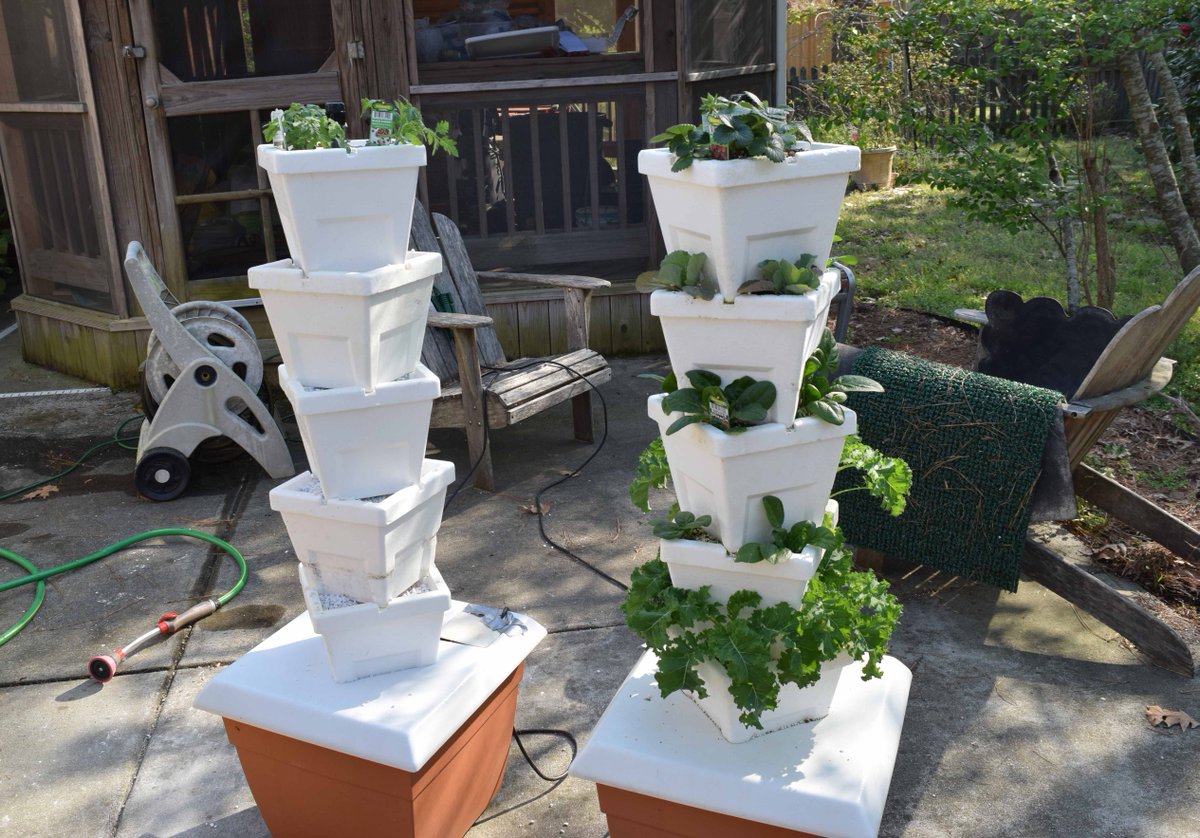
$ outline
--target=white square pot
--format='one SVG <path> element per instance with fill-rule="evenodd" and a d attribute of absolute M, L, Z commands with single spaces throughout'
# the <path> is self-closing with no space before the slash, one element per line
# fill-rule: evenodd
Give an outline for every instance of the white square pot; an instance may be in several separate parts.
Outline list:
<path fill-rule="evenodd" d="M 740 743 L 799 723 L 818 720 L 828 715 L 844 670 L 853 662 L 848 655 L 841 654 L 833 660 L 823 664 L 818 682 L 801 689 L 790 683 L 781 687 L 777 709 L 761 713 L 762 730 L 747 727 L 739 721 L 740 711 L 729 692 L 730 680 L 721 668 L 707 661 L 696 667 L 709 695 L 702 699 L 691 692 L 686 693 L 719 729 L 723 738 L 732 743 Z"/>
<path fill-rule="evenodd" d="M 856 415 L 847 408 L 845 422 L 839 427 L 812 417 L 797 419 L 792 426 L 771 423 L 754 427 L 733 435 L 703 423 L 693 424 L 667 436 L 666 430 L 680 414 L 665 414 L 661 406 L 665 393 L 649 397 L 648 413 L 658 423 L 680 509 L 699 515 L 711 515 L 714 523 L 706 530 L 721 541 L 727 551 L 734 552 L 747 542 L 764 542 L 770 539 L 771 528 L 762 506 L 762 498 L 772 494 L 781 500 L 789 525 L 802 519 L 821 524 L 846 437 L 856 430 Z"/>
<path fill-rule="evenodd" d="M 319 389 L 306 387 L 293 380 L 285 365 L 279 367 L 279 382 L 292 405 L 307 456 L 327 498 L 346 499 L 369 498 L 389 495 L 418 483 L 425 451 L 433 401 L 441 393 L 439 379 L 427 368 L 418 363 L 416 370 L 406 378 L 378 385 L 372 394 L 358 388 Z"/>
<path fill-rule="evenodd" d="M 778 164 L 762 159 L 695 161 L 687 170 L 671 172 L 676 157 L 666 149 L 649 149 L 639 152 L 638 171 L 647 176 L 667 251 L 681 250 L 706 253 L 705 276 L 716 281 L 724 298 L 733 299 L 738 287 L 753 276 L 756 266 L 765 259 L 796 259 L 805 253 L 814 253 L 820 266 L 828 259 L 849 174 L 859 169 L 861 152 L 857 147 L 816 143 Z"/>
<path fill-rule="evenodd" d="M 360 601 L 384 605 L 428 573 L 435 556 L 436 536 L 441 524 L 446 491 L 454 477 L 454 465 L 448 462 L 430 459 L 423 461 L 420 483 L 378 500 L 353 500 L 325 499 L 317 476 L 307 471 L 270 491 L 270 508 L 280 512 L 298 559 L 309 567 L 310 575 L 320 592 L 341 594 Z"/>
<path fill-rule="evenodd" d="M 367 272 L 324 271 L 304 273 L 289 259 L 249 268 L 248 284 L 260 293 L 283 361 L 294 380 L 308 387 L 334 388 L 357 387 L 372 392 L 377 385 L 411 374 L 420 358 L 434 278 L 442 268 L 441 254 L 411 252 L 406 264 L 389 265 Z"/>
<path fill-rule="evenodd" d="M 672 368 L 681 384 L 690 370 L 703 369 L 720 375 L 724 385 L 744 375 L 773 383 L 777 391 L 777 400 L 768 413 L 768 421 L 788 424 L 794 419 L 799 399 L 799 386 L 805 362 L 817 347 L 824 331 L 830 305 L 841 284 L 838 271 L 826 271 L 817 290 L 804 295 L 736 296 L 728 303 L 722 294 L 707 302 L 684 293 L 659 290 L 651 294 L 651 312 L 661 320 Z"/>
<path fill-rule="evenodd" d="M 788 561 L 772 564 L 768 562 L 740 563 L 720 544 L 682 539 L 661 539 L 660 544 L 660 558 L 668 566 L 673 586 L 694 589 L 709 585 L 714 600 L 726 600 L 738 590 L 751 590 L 761 595 L 763 609 L 782 602 L 798 606 L 824 555 L 825 550 L 811 545 L 798 553 L 793 553 Z M 837 502 L 830 500 L 825 510 L 836 520 L 838 512 Z"/>
<path fill-rule="evenodd" d="M 406 258 L 419 169 L 427 161 L 424 145 L 363 146 L 361 141 L 352 141 L 350 154 L 344 148 L 288 151 L 261 144 L 257 151 L 258 164 L 267 171 L 292 259 L 305 271 L 369 271 L 385 265 L 402 264 Z"/>
<path fill-rule="evenodd" d="M 421 582 L 430 590 L 404 594 L 393 599 L 383 608 L 370 603 L 325 609 L 305 564 L 298 565 L 301 585 L 314 631 L 322 636 L 335 682 L 343 683 L 387 672 L 431 665 L 436 662 L 444 613 L 450 606 L 450 592 L 435 566 Z"/>

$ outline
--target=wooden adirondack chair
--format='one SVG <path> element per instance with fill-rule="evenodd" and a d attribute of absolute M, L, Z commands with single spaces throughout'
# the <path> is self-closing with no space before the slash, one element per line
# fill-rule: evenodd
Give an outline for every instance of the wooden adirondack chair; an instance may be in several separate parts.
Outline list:
<path fill-rule="evenodd" d="M 1170 380 L 1176 363 L 1162 355 L 1200 306 L 1200 268 L 1195 269 L 1176 286 L 1163 304 L 1148 307 L 1124 324 L 1100 354 L 1065 408 L 1064 420 L 1069 460 L 1077 494 L 1186 559 L 1200 561 L 1200 532 L 1082 462 L 1085 456 L 1120 411 L 1162 390 Z M 1197 653 L 1172 628 L 1132 598 L 1129 586 L 1114 587 L 1115 580 L 1096 575 L 1085 558 L 1062 555 L 1034 538 L 1027 539 L 1021 571 L 1124 635 L 1161 666 L 1192 675 L 1196 673 Z M 988 321 L 983 312 L 961 310 L 955 313 L 962 319 L 978 323 Z"/>
<path fill-rule="evenodd" d="M 588 348 L 591 294 L 597 289 L 609 286 L 609 281 L 591 277 L 474 271 L 458 227 L 447 217 L 434 213 L 431 226 L 429 214 L 418 203 L 414 215 L 411 238 L 413 249 L 444 254 L 444 268 L 434 282 L 437 289 L 453 298 L 454 313 L 430 312 L 421 361 L 440 377 L 443 391 L 433 407 L 431 427 L 465 427 L 471 465 L 475 465 L 474 486 L 494 491 L 494 477 L 484 420 L 490 429 L 503 428 L 571 398 L 575 439 L 592 442 L 591 388 L 610 380 L 612 373 L 602 355 Z M 563 289 L 567 353 L 549 358 L 508 361 L 485 308 L 479 282 L 480 278 L 545 285 Z"/>

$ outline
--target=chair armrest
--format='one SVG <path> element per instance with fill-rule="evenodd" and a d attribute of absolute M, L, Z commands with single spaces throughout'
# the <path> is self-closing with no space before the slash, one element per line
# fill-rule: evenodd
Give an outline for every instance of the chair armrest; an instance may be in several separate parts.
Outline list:
<path fill-rule="evenodd" d="M 593 290 L 610 287 L 611 283 L 607 280 L 599 278 L 571 275 L 534 274 L 490 271 L 479 271 L 476 276 L 481 279 L 500 281 L 512 281 L 566 288 L 573 288 L 587 290 Z"/>
<path fill-rule="evenodd" d="M 465 329 L 471 330 L 490 326 L 494 323 L 491 317 L 457 313 L 435 312 L 430 311 L 428 315 L 428 326 L 458 330 Z"/>
<path fill-rule="evenodd" d="M 954 310 L 953 315 L 957 320 L 967 323 L 977 324 L 982 326 L 987 324 L 988 318 L 985 312 L 980 310 L 960 308 Z"/>
<path fill-rule="evenodd" d="M 1064 410 L 1067 417 L 1074 418 L 1082 418 L 1092 412 L 1115 410 L 1138 403 L 1162 390 L 1170 382 L 1174 369 L 1175 361 L 1165 358 L 1160 358 L 1151 373 L 1144 379 L 1126 388 L 1097 396 L 1074 400 L 1069 403 Z"/>

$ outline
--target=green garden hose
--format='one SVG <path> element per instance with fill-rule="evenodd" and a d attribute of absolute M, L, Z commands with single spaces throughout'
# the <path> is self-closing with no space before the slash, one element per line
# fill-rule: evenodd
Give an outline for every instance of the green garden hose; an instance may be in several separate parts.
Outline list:
<path fill-rule="evenodd" d="M 140 415 L 135 415 L 123 421 L 111 437 L 91 447 L 70 466 L 61 472 L 26 486 L 0 493 L 0 502 L 6 501 L 64 477 L 76 470 L 95 453 L 114 444 L 128 450 L 136 450 L 137 437 L 123 437 L 122 432 L 131 422 L 142 421 L 144 417 Z"/>
<path fill-rule="evenodd" d="M 114 654 L 117 658 L 108 672 L 108 678 L 98 678 L 95 665 L 89 666 L 97 680 L 108 680 L 115 671 L 117 664 L 156 634 L 169 634 L 211 613 L 237 596 L 244 587 L 248 577 L 247 563 L 241 553 L 229 543 L 211 534 L 186 528 L 160 528 L 146 531 L 121 540 L 89 555 L 40 571 L 31 561 L 16 553 L 0 547 L 0 558 L 10 561 L 27 571 L 28 575 L 0 583 L 0 593 L 29 584 L 36 584 L 33 602 L 20 619 L 0 635 L 0 647 L 23 630 L 38 612 L 45 598 L 45 579 L 80 568 L 147 540 L 167 536 L 179 536 L 201 540 L 220 548 L 235 561 L 239 569 L 239 578 L 229 590 L 214 600 L 208 600 L 179 615 L 163 615 L 156 629 Z"/>

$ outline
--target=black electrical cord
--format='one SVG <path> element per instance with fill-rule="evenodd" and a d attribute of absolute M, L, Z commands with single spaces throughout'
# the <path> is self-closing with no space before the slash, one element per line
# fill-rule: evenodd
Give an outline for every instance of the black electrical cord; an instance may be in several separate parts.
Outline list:
<path fill-rule="evenodd" d="M 548 782 L 559 782 L 568 776 L 570 766 L 578 752 L 578 743 L 574 736 L 567 731 L 556 729 L 530 729 L 518 730 L 514 726 L 512 736 L 520 752 L 537 776 Z M 540 769 L 527 751 L 521 739 L 521 735 L 546 735 L 559 737 L 566 740 L 571 750 L 571 755 L 567 768 L 557 775 L 548 775 Z"/>

